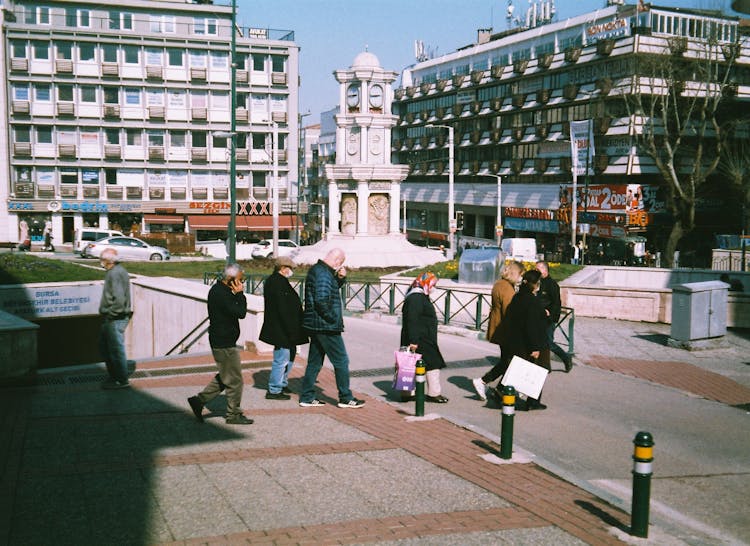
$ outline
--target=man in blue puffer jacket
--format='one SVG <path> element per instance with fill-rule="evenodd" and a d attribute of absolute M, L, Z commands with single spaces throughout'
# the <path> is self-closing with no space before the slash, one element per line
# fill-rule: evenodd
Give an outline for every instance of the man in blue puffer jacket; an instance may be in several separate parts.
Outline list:
<path fill-rule="evenodd" d="M 326 355 L 333 366 L 338 390 L 338 408 L 360 408 L 365 402 L 354 398 L 349 386 L 349 359 L 341 334 L 344 330 L 340 287 L 345 281 L 346 271 L 344 267 L 345 255 L 341 249 L 337 248 L 331 250 L 308 271 L 305 284 L 305 299 L 303 325 L 310 336 L 310 346 L 307 365 L 298 404 L 303 407 L 317 407 L 325 404 L 315 397 L 315 384 Z"/>

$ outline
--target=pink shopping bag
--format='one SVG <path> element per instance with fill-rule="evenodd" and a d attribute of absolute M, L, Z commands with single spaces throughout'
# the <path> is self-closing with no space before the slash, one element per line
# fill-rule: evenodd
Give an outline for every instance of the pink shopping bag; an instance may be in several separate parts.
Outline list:
<path fill-rule="evenodd" d="M 395 372 L 394 376 L 393 389 L 397 391 L 412 391 L 415 387 L 415 370 L 417 362 L 423 355 L 416 353 L 407 350 L 394 350 L 395 366 Z"/>

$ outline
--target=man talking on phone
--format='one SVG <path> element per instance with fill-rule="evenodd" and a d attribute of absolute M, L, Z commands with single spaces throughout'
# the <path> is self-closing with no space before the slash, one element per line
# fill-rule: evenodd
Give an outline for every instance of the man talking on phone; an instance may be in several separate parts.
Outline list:
<path fill-rule="evenodd" d="M 226 389 L 227 403 L 226 424 L 247 425 L 254 423 L 252 419 L 248 419 L 243 413 L 241 407 L 242 392 L 244 388 L 239 350 L 236 343 L 240 335 L 239 319 L 246 317 L 247 305 L 246 298 L 244 294 L 243 271 L 236 263 L 225 266 L 223 279 L 215 283 L 209 291 L 207 302 L 210 325 L 208 330 L 211 349 L 219 371 L 200 394 L 187 399 L 189 404 L 199 422 L 203 422 L 203 406 Z"/>

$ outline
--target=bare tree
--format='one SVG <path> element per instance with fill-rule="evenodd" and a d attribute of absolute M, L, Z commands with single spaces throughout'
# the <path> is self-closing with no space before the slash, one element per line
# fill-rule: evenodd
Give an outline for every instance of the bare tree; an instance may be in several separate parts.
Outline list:
<path fill-rule="evenodd" d="M 732 79 L 732 69 L 740 50 L 737 44 L 720 43 L 716 38 L 696 42 L 682 38 L 660 39 L 655 37 L 641 42 L 629 91 L 624 96 L 641 164 L 647 168 L 649 161 L 664 182 L 667 191 L 666 204 L 674 222 L 664 248 L 664 262 L 667 267 L 673 266 L 673 256 L 681 241 L 695 226 L 695 207 L 700 188 L 717 169 L 728 134 L 725 107 L 737 94 L 737 86 Z"/>
<path fill-rule="evenodd" d="M 719 171 L 724 177 L 731 192 L 738 196 L 742 206 L 742 222 L 741 229 L 744 235 L 750 234 L 750 228 L 748 214 L 750 210 L 750 146 L 747 142 L 749 128 L 747 123 L 742 123 L 736 128 L 733 139 L 724 146 L 722 156 L 718 167 Z"/>

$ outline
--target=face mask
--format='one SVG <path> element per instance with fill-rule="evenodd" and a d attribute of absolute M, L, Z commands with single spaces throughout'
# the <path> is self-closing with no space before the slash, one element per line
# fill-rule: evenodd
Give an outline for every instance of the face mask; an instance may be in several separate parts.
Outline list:
<path fill-rule="evenodd" d="M 293 276 L 293 272 L 291 269 L 285 268 L 282 274 L 285 278 L 290 278 Z"/>

